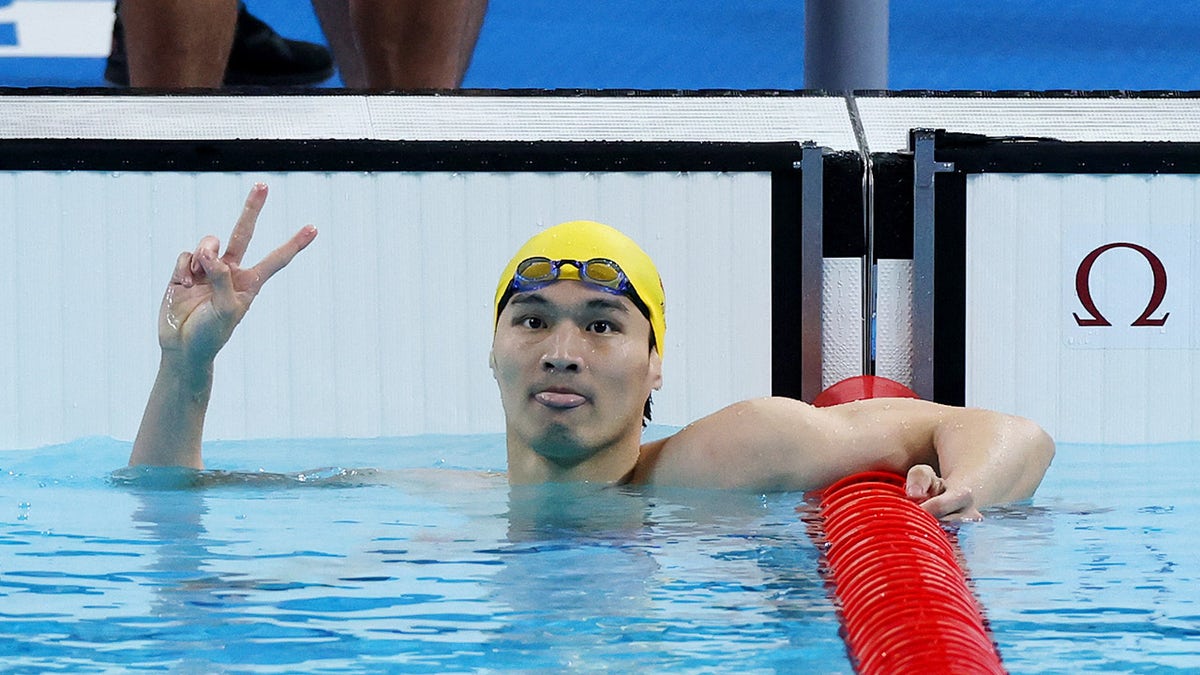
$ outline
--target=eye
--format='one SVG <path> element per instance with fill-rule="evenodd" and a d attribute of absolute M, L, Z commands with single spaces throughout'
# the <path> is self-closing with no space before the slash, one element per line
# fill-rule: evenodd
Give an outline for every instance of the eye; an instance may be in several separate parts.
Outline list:
<path fill-rule="evenodd" d="M 617 327 L 613 322 L 606 320 L 597 320 L 588 325 L 588 330 L 598 334 L 607 334 L 617 331 Z"/>
<path fill-rule="evenodd" d="M 527 316 L 519 320 L 518 324 L 524 328 L 533 329 L 539 329 L 544 328 L 546 324 L 540 317 L 534 316 Z"/>

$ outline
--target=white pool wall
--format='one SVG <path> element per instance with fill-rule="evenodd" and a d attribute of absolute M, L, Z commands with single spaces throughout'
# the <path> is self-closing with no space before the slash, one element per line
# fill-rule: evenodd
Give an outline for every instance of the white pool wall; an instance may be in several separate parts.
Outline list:
<path fill-rule="evenodd" d="M 770 392 L 770 268 L 757 262 L 769 247 L 769 180 L 750 174 L 458 174 L 454 173 L 292 174 L 42 173 L 0 174 L 0 193 L 23 203 L 0 226 L 22 252 L 1 276 L 12 293 L 4 304 L 5 341 L 16 346 L 0 356 L 9 374 L 3 426 L 17 447 L 97 434 L 127 437 L 133 432 L 158 361 L 155 327 L 158 303 L 177 256 L 209 232 L 225 239 L 249 187 L 260 180 L 272 190 L 246 261 L 253 263 L 306 222 L 321 230 L 314 244 L 267 285 L 219 358 L 207 428 L 210 438 L 364 436 L 499 431 L 504 425 L 488 363 L 494 288 L 509 253 L 540 228 L 569 219 L 592 218 L 618 226 L 643 244 L 659 264 L 669 298 L 664 385 L 655 420 L 676 425 L 736 399 Z"/>
<path fill-rule="evenodd" d="M 668 289 L 667 385 L 657 398 L 656 422 L 682 424 L 732 401 L 769 392 L 772 358 L 770 346 L 769 193 L 762 175 L 503 174 L 226 174 L 25 172 L 0 175 L 0 236 L 12 249 L 0 275 L 0 448 L 30 447 L 92 435 L 132 438 L 157 362 L 154 329 L 156 307 L 176 255 L 208 232 L 224 236 L 252 182 L 269 182 L 273 192 L 249 259 L 309 221 L 322 229 L 316 244 L 268 286 L 218 362 L 217 384 L 208 422 L 209 438 L 361 436 L 502 430 L 502 417 L 486 364 L 494 277 L 510 251 L 537 228 L 568 218 L 599 218 L 630 231 L 659 260 Z M 0 96 L 1 138 L 242 139 L 807 141 L 838 151 L 906 149 L 910 128 L 940 128 L 971 133 L 1104 141 L 1200 142 L 1200 108 L 1194 98 L 943 96 L 540 96 L 521 95 L 449 96 Z M 969 346 L 968 402 L 1028 415 L 1068 442 L 1140 442 L 1197 438 L 1189 418 L 1199 396 L 1190 343 L 1170 354 L 1112 346 L 1075 363 L 1051 344 L 1029 344 L 1027 331 L 994 348 L 977 341 Z M 861 261 L 826 260 L 823 383 L 862 371 L 862 289 L 836 280 L 861 277 Z M 877 372 L 905 381 L 912 373 L 911 262 L 880 260 L 877 302 Z M 1025 290 L 1047 298 L 1043 317 L 1013 314 L 1005 322 L 1057 322 L 1072 311 L 1060 287 L 1073 271 L 1028 270 L 1054 288 Z M 1015 288 L 994 276 L 976 274 L 971 288 L 1012 304 Z M 454 258 L 459 267 L 430 285 L 431 260 Z M 1086 373 L 1093 377 L 1068 388 L 1060 373 Z M 1019 244 L 1034 250 L 1054 244 L 1035 240 Z M 1040 259 L 1017 251 L 1015 262 Z M 1019 238 L 1001 231 L 1006 246 Z"/>

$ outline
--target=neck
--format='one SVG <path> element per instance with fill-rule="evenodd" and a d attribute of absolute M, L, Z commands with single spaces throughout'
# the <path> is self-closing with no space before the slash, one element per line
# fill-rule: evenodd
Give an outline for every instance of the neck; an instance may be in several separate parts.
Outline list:
<path fill-rule="evenodd" d="M 588 455 L 580 461 L 571 463 L 553 459 L 564 453 L 540 451 L 517 438 L 510 432 L 507 439 L 508 476 L 510 484 L 532 484 L 558 482 L 618 483 L 629 475 L 635 466 L 641 453 L 640 429 L 638 434 L 620 440 Z"/>

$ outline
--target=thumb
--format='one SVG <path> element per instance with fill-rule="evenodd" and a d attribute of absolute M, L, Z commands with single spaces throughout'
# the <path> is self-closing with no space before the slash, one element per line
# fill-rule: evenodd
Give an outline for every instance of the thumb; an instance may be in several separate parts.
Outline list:
<path fill-rule="evenodd" d="M 909 498 L 919 500 L 937 496 L 943 492 L 945 488 L 943 480 L 938 476 L 931 466 L 924 464 L 919 464 L 911 467 L 906 476 L 906 493 Z"/>

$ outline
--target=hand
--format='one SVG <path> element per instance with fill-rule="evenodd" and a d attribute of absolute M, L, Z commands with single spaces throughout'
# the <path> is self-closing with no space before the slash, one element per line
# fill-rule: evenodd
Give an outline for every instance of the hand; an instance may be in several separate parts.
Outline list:
<path fill-rule="evenodd" d="M 982 515 L 975 506 L 974 494 L 970 488 L 949 485 L 947 481 L 937 475 L 930 465 L 920 464 L 912 467 L 908 472 L 906 482 L 906 492 L 909 497 L 919 502 L 921 507 L 939 519 L 955 521 L 982 520 Z"/>
<path fill-rule="evenodd" d="M 195 366 L 210 363 L 229 338 L 265 282 L 286 265 L 315 238 L 317 231 L 310 225 L 301 229 L 288 241 L 267 255 L 255 267 L 241 268 L 242 258 L 252 237 L 257 219 L 267 197 L 267 186 L 260 183 L 251 188 L 242 213 L 234 227 L 224 254 L 218 256 L 220 241 L 211 235 L 203 238 L 195 251 L 180 254 L 162 302 L 158 325 L 159 342 L 165 356 L 173 354 L 182 358 L 186 364 Z"/>

